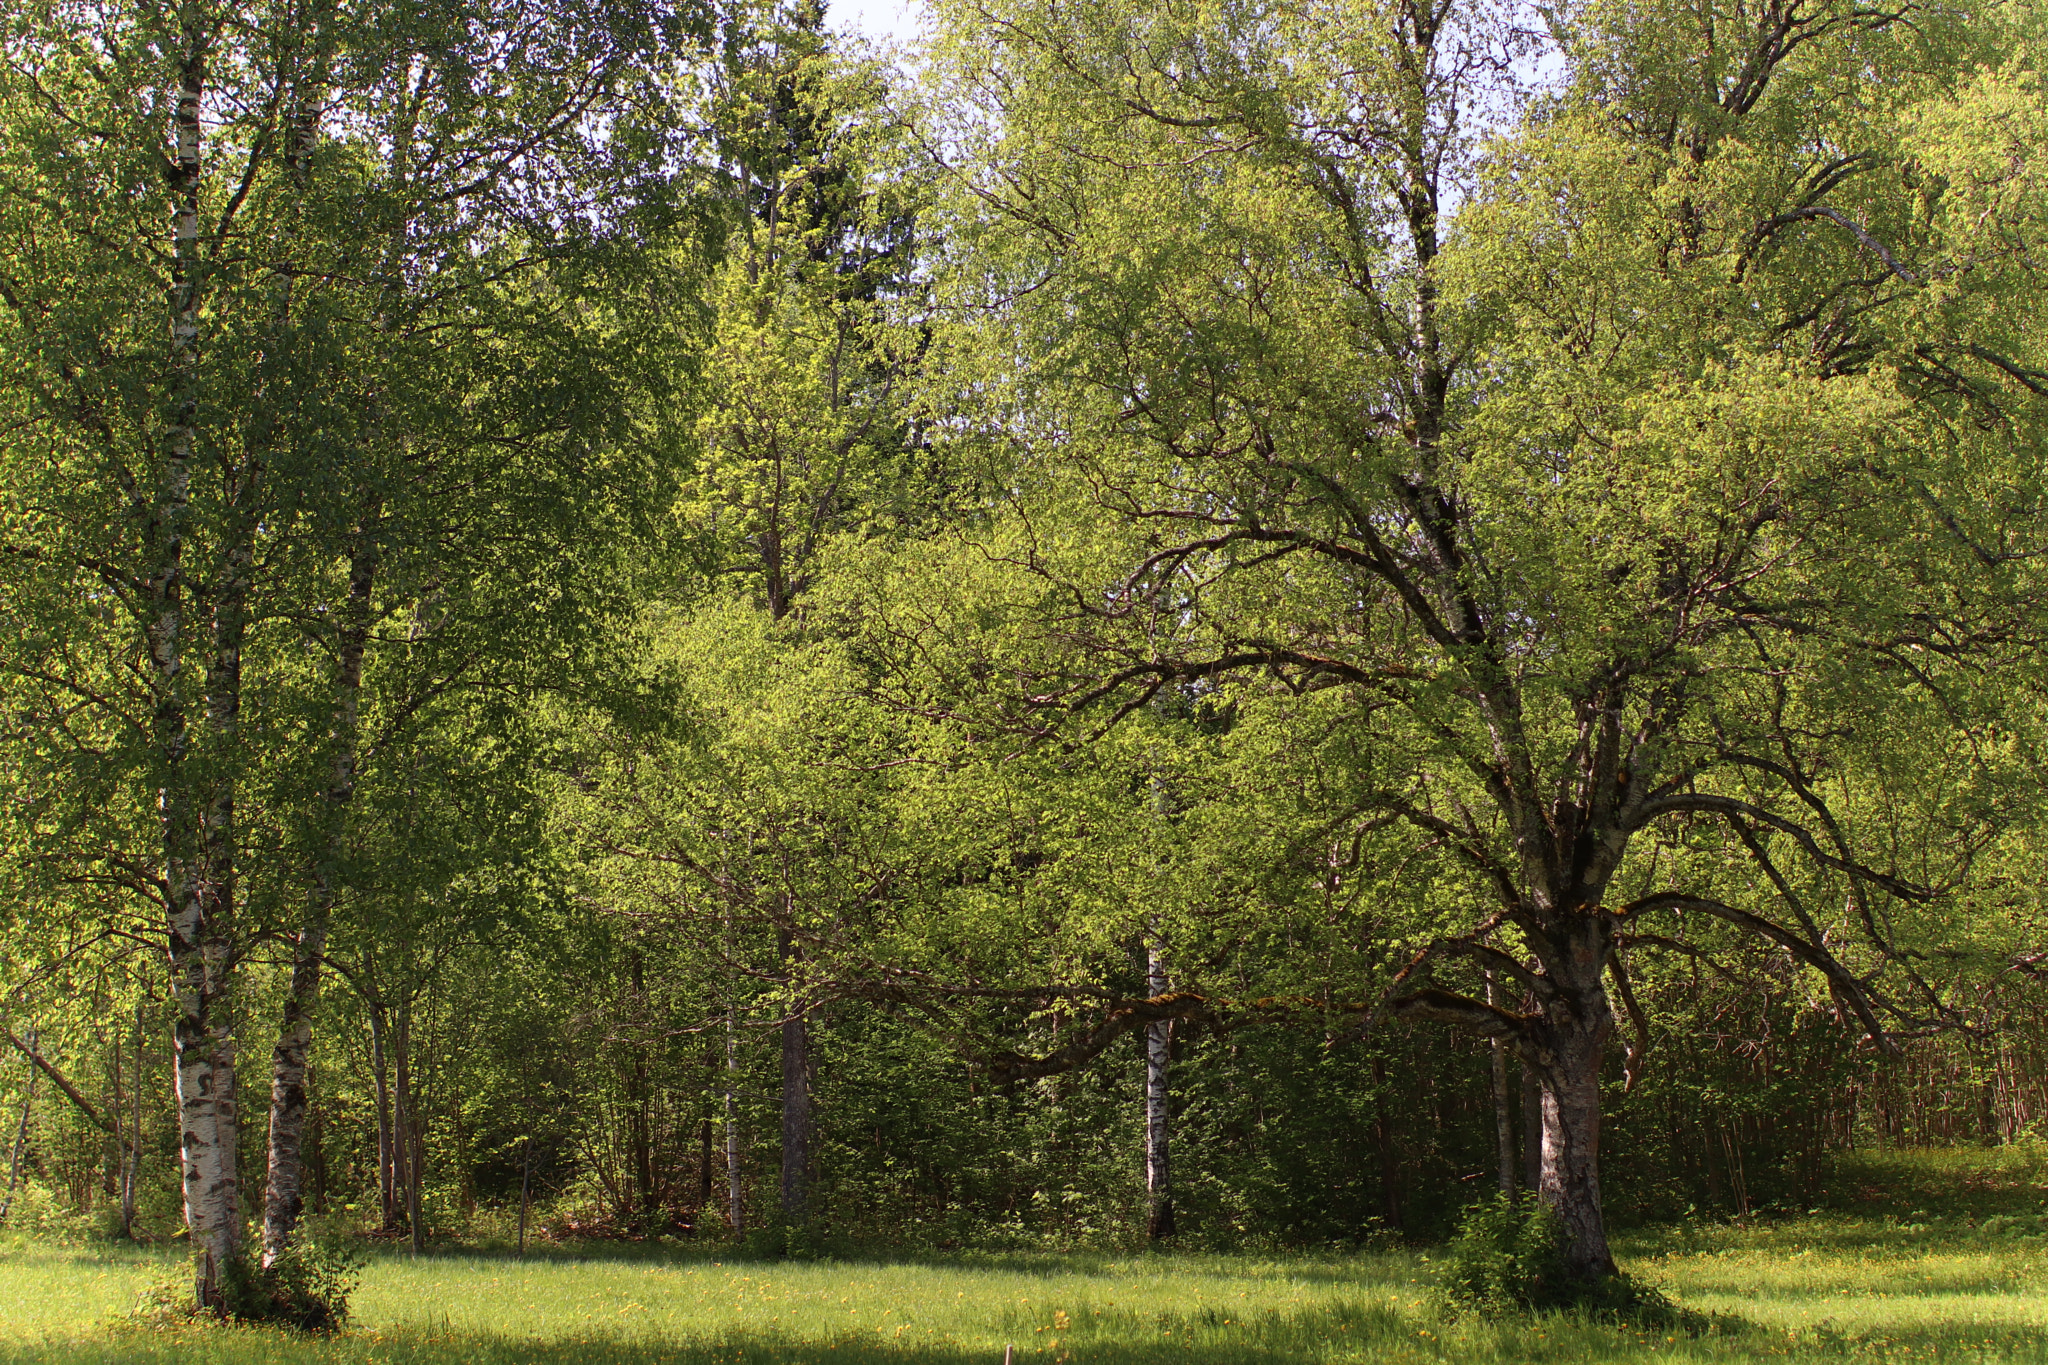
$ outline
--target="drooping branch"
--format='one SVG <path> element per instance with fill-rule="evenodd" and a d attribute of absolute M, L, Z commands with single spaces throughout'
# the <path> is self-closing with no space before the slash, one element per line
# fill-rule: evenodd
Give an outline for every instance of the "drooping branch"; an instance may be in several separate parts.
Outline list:
<path fill-rule="evenodd" d="M 1745 818 L 1791 835 L 1815 862 L 1851 876 L 1872 882 L 1903 900 L 1923 902 L 1933 899 L 1932 890 L 1845 857 L 1827 852 L 1802 824 L 1750 803 L 1725 796 L 1693 793 L 1668 796 L 1645 804 L 1636 811 L 1635 825 L 1639 828 L 1664 815 L 1685 812 L 1711 813 L 1730 818 Z"/>
<path fill-rule="evenodd" d="M 1632 1093 L 1641 1079 L 1643 1064 L 1650 1046 L 1650 1033 L 1646 1015 L 1636 996 L 1618 945 L 1606 964 L 1633 1029 L 1633 1038 L 1625 1043 L 1624 1066 L 1624 1089 Z"/>
<path fill-rule="evenodd" d="M 1627 920 L 1660 910 L 1695 909 L 1714 916 L 1781 945 L 1801 961 L 1821 972 L 1828 980 L 1835 995 L 1856 1014 L 1874 1044 L 1891 1057 L 1899 1055 L 1898 1048 L 1877 1018 L 1864 982 L 1851 973 L 1820 942 L 1808 940 L 1778 924 L 1753 913 L 1705 897 L 1669 891 L 1648 897 L 1628 905 L 1622 913 Z"/>
<path fill-rule="evenodd" d="M 95 1127 L 113 1136 L 120 1136 L 116 1127 L 42 1055 L 38 1049 L 8 1030 L 3 1030 L 6 1040 L 25 1055 L 33 1065 L 49 1078 Z"/>
<path fill-rule="evenodd" d="M 1139 1031 L 1154 1022 L 1177 1021 L 1197 1023 L 1221 1033 L 1255 1022 L 1267 1022 L 1308 1015 L 1348 1014 L 1365 1017 L 1368 1023 L 1384 1011 L 1386 1003 L 1337 1002 L 1310 996 L 1278 996 L 1242 999 L 1204 995 L 1193 991 L 1179 991 L 1148 998 L 1111 1001 L 1093 1025 L 1072 1042 L 1039 1057 L 1006 1050 L 985 1057 L 982 1064 L 998 1083 L 1011 1083 L 1063 1073 L 1089 1063 L 1125 1034 Z"/>
<path fill-rule="evenodd" d="M 1091 1062 L 1122 1036 L 1154 1022 L 1210 1019 L 1217 1013 L 1217 1002 L 1195 992 L 1174 992 L 1155 997 L 1114 1002 L 1093 1026 L 1071 1042 L 1043 1056 L 1034 1057 L 1015 1052 L 1001 1053 L 987 1059 L 986 1067 L 997 1083 L 1011 1083 L 1059 1074 Z"/>

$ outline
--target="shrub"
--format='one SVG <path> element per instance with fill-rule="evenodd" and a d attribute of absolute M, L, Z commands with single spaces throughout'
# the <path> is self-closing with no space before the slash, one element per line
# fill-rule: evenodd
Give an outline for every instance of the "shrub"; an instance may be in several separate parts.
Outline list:
<path fill-rule="evenodd" d="M 142 1291 L 133 1316 L 158 1323 L 214 1316 L 247 1323 L 269 1323 L 311 1332 L 337 1331 L 346 1320 L 350 1299 L 367 1258 L 360 1249 L 345 1243 L 306 1240 L 295 1244 L 267 1270 L 252 1260 L 232 1262 L 220 1276 L 220 1303 L 212 1308 L 195 1302 L 190 1272 L 155 1282 Z"/>
<path fill-rule="evenodd" d="M 1554 1211 L 1536 1200 L 1518 1202 L 1505 1194 L 1469 1208 L 1446 1251 L 1443 1289 L 1455 1305 L 1490 1310 L 1538 1310 L 1568 1306 L 1577 1296 L 1577 1286 L 1565 1267 L 1563 1229 Z"/>
<path fill-rule="evenodd" d="M 1454 1308 L 1490 1313 L 1575 1310 L 1594 1317 L 1701 1334 L 1713 1325 L 1707 1317 L 1673 1303 L 1661 1292 L 1620 1273 L 1592 1277 L 1573 1274 L 1566 1265 L 1564 1228 L 1553 1209 L 1535 1200 L 1518 1201 L 1505 1194 L 1469 1208 L 1446 1252 L 1442 1289 Z"/>

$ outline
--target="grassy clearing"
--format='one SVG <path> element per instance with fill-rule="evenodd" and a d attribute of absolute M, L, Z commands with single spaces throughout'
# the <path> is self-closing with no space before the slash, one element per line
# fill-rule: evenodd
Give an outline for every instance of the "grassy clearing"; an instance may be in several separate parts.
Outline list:
<path fill-rule="evenodd" d="M 90 1362 L 400 1365 L 478 1361 L 493 1365 L 942 1365 L 993 1364 L 1013 1342 L 1020 1361 L 1110 1365 L 1452 1362 L 1722 1362 L 1765 1358 L 1795 1360 L 2048 1362 L 2048 1242 L 2038 1155 L 2007 1155 L 1989 1179 L 1987 1161 L 1932 1156 L 1889 1169 L 1873 1207 L 1746 1226 L 1642 1232 L 1621 1243 L 1626 1264 L 1690 1306 L 1731 1319 L 1724 1331 L 1695 1341 L 1556 1318 L 1506 1323 L 1449 1320 L 1433 1305 L 1429 1257 L 1403 1251 L 1341 1256 L 999 1256 L 803 1263 L 553 1253 L 526 1261 L 475 1255 L 381 1256 L 368 1268 L 350 1333 L 313 1341 L 268 1331 L 196 1327 L 151 1331 L 118 1324 L 142 1284 L 167 1272 L 167 1260 L 144 1253 L 24 1246 L 0 1255 L 0 1360 L 62 1365 Z M 1944 1215 L 1924 1210 L 1942 1193 Z"/>

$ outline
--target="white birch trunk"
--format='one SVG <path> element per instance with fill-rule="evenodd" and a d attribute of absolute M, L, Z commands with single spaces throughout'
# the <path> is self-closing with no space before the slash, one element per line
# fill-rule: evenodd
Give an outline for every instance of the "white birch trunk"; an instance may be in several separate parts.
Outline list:
<path fill-rule="evenodd" d="M 1147 1024 L 1144 1031 L 1146 1062 L 1145 1103 L 1145 1156 L 1147 1199 L 1147 1235 L 1154 1240 L 1172 1237 L 1176 1230 L 1170 1168 L 1170 1064 L 1172 1021 L 1158 1020 Z M 1160 949 L 1155 941 L 1147 947 L 1148 993 L 1156 998 L 1170 989 Z"/>
<path fill-rule="evenodd" d="M 745 1226 L 743 1199 L 740 1134 L 737 1122 L 737 1084 L 738 1062 L 736 1010 L 729 1007 L 726 1022 L 726 1068 L 727 1082 L 724 1094 L 724 1120 L 725 1156 L 728 1190 L 727 1213 L 730 1228 L 735 1233 L 743 1232 Z"/>
<path fill-rule="evenodd" d="M 386 1055 L 382 1004 L 372 999 L 369 1015 L 371 1034 L 373 1080 L 377 1107 L 379 1231 L 392 1232 L 397 1226 L 396 1144 L 394 1140 L 388 1062 Z"/>
<path fill-rule="evenodd" d="M 811 1099 L 809 1077 L 808 1023 L 800 998 L 792 1003 L 790 1015 L 780 1028 L 782 1080 L 780 1203 L 783 1218 L 793 1225 L 808 1221 L 808 1181 L 812 1126 Z M 781 936 L 781 953 L 787 974 L 795 976 L 803 956 L 786 933 Z"/>
<path fill-rule="evenodd" d="M 168 404 L 159 487 L 148 530 L 150 617 L 146 630 L 150 660 L 166 902 L 167 949 L 174 1005 L 175 1084 L 181 1132 L 181 1185 L 194 1262 L 196 1299 L 204 1306 L 220 1308 L 220 1274 L 239 1253 L 240 1214 L 236 1146 L 235 1054 L 227 999 L 232 963 L 225 922 L 233 870 L 216 862 L 227 846 L 215 821 L 232 815 L 198 799 L 189 755 L 190 732 L 181 676 L 188 628 L 184 556 L 198 407 L 197 370 L 202 281 L 199 231 L 202 166 L 200 117 L 210 39 L 195 8 L 185 21 L 173 130 L 175 147 L 171 176 L 173 269 L 169 349 Z"/>

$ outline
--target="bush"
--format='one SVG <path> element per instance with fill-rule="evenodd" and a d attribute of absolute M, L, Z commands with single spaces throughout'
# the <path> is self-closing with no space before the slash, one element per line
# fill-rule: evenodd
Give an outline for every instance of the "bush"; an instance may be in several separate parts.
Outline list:
<path fill-rule="evenodd" d="M 231 1263 L 220 1277 L 220 1302 L 216 1308 L 196 1303 L 190 1271 L 149 1285 L 140 1296 L 133 1316 L 149 1321 L 160 1322 L 216 1316 L 240 1322 L 274 1324 L 311 1332 L 337 1331 L 346 1320 L 349 1302 L 367 1258 L 361 1250 L 347 1243 L 306 1240 L 295 1244 L 268 1270 L 248 1259 Z"/>
<path fill-rule="evenodd" d="M 1565 1232 L 1554 1210 L 1536 1200 L 1517 1201 L 1506 1194 L 1469 1208 L 1447 1250 L 1442 1288 L 1452 1307 L 1494 1314 L 1574 1310 L 1592 1317 L 1701 1334 L 1712 1326 L 1708 1318 L 1673 1303 L 1659 1291 L 1620 1273 L 1592 1277 L 1572 1274 L 1565 1261 Z"/>
<path fill-rule="evenodd" d="M 1534 1200 L 1519 1202 L 1504 1194 L 1469 1208 L 1446 1251 L 1443 1290 L 1455 1305 L 1488 1310 L 1537 1310 L 1564 1307 L 1576 1300 L 1580 1287 L 1565 1267 L 1563 1230 L 1554 1210 Z"/>

